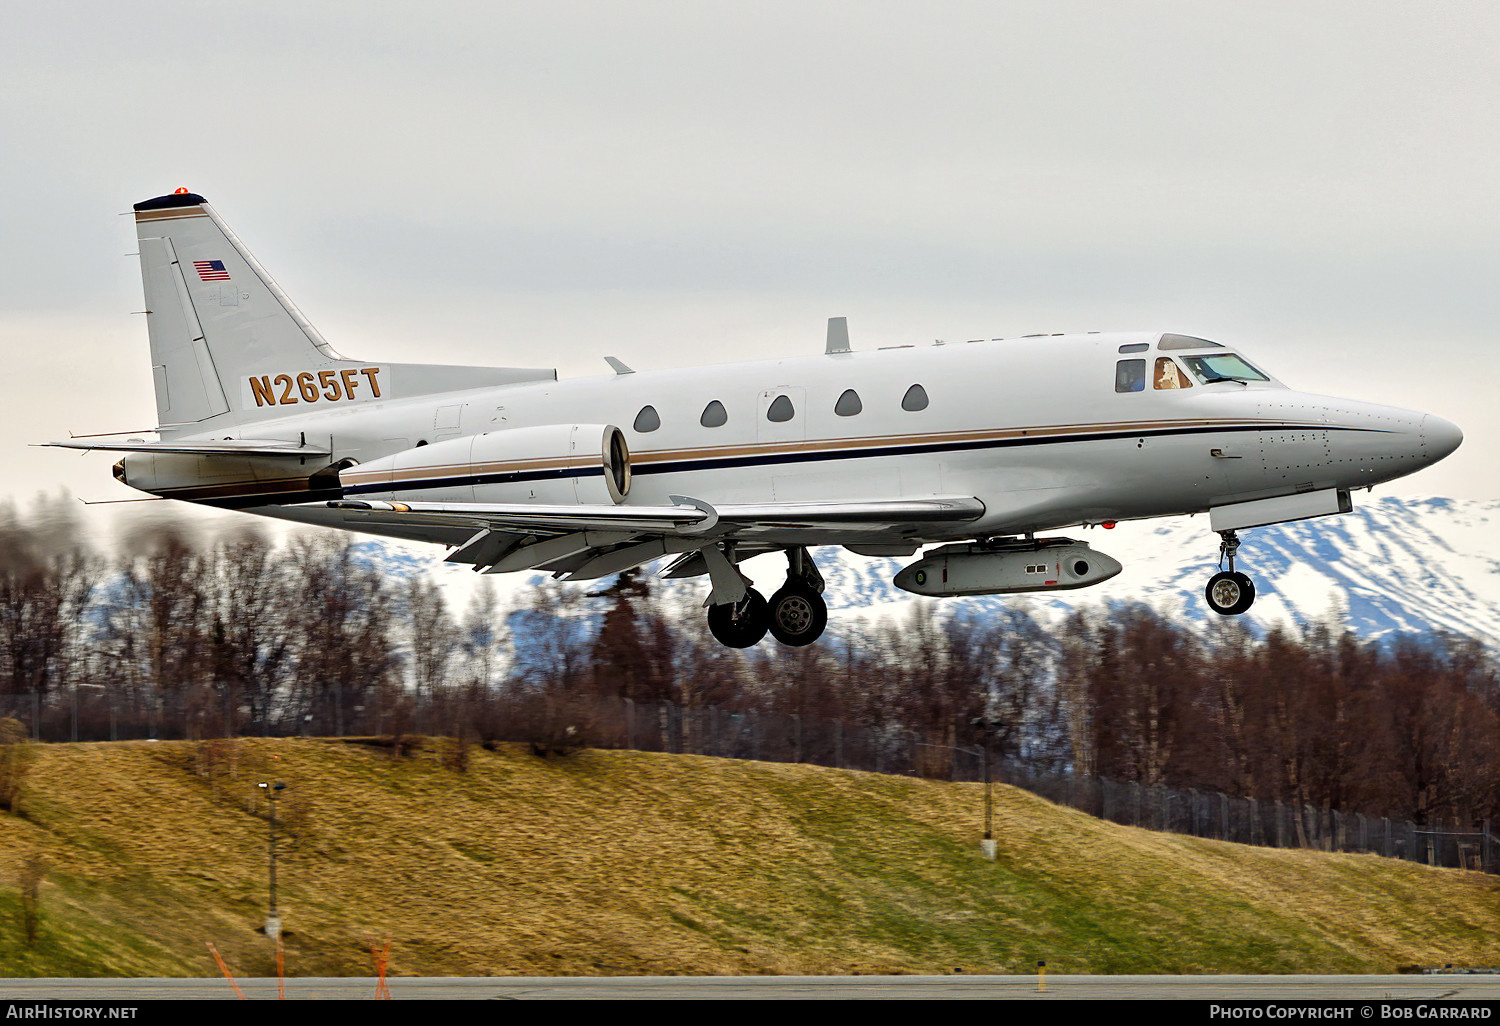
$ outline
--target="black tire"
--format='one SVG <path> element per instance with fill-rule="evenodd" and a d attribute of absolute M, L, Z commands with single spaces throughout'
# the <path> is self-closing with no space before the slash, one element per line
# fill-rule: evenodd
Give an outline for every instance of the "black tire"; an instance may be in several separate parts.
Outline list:
<path fill-rule="evenodd" d="M 708 626 L 715 639 L 725 646 L 733 648 L 746 648 L 754 646 L 765 636 L 770 620 L 768 605 L 765 598 L 752 587 L 740 603 L 728 603 L 710 606 L 707 615 Z"/>
<path fill-rule="evenodd" d="M 778 642 L 791 647 L 800 647 L 812 644 L 821 636 L 827 624 L 827 607 L 820 594 L 807 587 L 788 583 L 776 592 L 769 601 L 769 631 Z"/>
<path fill-rule="evenodd" d="M 1205 589 L 1205 597 L 1209 606 L 1214 612 L 1225 616 L 1242 614 L 1250 608 L 1255 598 L 1255 591 L 1253 583 L 1249 577 L 1239 572 L 1222 572 L 1212 576 Z"/>

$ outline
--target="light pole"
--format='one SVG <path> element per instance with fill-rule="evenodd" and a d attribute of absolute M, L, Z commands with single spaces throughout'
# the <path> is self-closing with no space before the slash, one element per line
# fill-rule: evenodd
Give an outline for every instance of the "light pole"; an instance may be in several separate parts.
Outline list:
<path fill-rule="evenodd" d="M 986 857 L 993 861 L 997 856 L 997 842 L 993 839 L 992 828 L 992 798 L 988 740 L 990 735 L 985 733 L 985 746 L 979 749 L 966 748 L 920 741 L 912 742 L 918 746 L 940 748 L 981 758 L 985 789 L 985 799 L 984 808 L 985 828 L 981 846 Z M 984 721 L 975 720 L 973 724 L 978 725 Z"/>
<path fill-rule="evenodd" d="M 269 862 L 269 909 L 265 924 L 265 931 L 268 937 L 275 939 L 280 937 L 280 920 L 278 915 L 276 897 L 276 833 L 275 802 L 280 791 L 284 790 L 286 785 L 282 782 L 268 782 L 259 782 L 258 787 L 266 791 L 270 809 L 268 840 Z"/>
<path fill-rule="evenodd" d="M 971 726 L 978 730 L 982 738 L 983 770 L 985 786 L 985 849 L 988 856 L 994 860 L 996 843 L 993 839 L 991 827 L 992 817 L 992 793 L 991 750 L 994 739 L 1002 725 L 993 720 L 982 717 L 971 720 Z"/>

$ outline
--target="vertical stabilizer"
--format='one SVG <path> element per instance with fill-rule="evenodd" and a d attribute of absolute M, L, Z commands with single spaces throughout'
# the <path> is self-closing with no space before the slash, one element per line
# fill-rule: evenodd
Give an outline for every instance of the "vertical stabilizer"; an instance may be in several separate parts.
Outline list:
<path fill-rule="evenodd" d="M 159 424 L 164 437 L 213 430 L 247 422 L 375 400 L 556 378 L 555 370 L 371 363 L 348 360 L 334 351 L 201 195 L 183 190 L 135 204 Z"/>
<path fill-rule="evenodd" d="M 234 384 L 254 371 L 315 371 L 341 361 L 199 194 L 181 192 L 135 204 L 159 423 L 168 433 L 180 433 L 210 419 L 225 418 L 240 405 Z"/>

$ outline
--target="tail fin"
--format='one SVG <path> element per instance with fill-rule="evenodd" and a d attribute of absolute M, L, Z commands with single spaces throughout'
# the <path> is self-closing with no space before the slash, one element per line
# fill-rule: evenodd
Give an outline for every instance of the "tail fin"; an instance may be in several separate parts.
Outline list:
<path fill-rule="evenodd" d="M 377 365 L 348 360 L 334 351 L 201 195 L 182 191 L 135 204 L 159 424 L 165 437 L 294 414 L 305 403 L 326 409 L 339 404 L 557 378 L 555 370 L 400 364 Z"/>

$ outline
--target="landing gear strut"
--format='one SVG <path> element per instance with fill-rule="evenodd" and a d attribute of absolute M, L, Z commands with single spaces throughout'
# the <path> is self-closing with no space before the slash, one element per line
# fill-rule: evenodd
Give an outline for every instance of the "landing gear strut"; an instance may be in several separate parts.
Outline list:
<path fill-rule="evenodd" d="M 1248 610 L 1254 602 L 1255 590 L 1253 583 L 1248 576 L 1235 570 L 1235 557 L 1240 543 L 1235 530 L 1220 531 L 1221 539 L 1220 562 L 1221 568 L 1227 559 L 1228 569 L 1213 576 L 1208 583 L 1205 592 L 1207 603 L 1213 611 L 1221 615 L 1238 615 Z"/>

